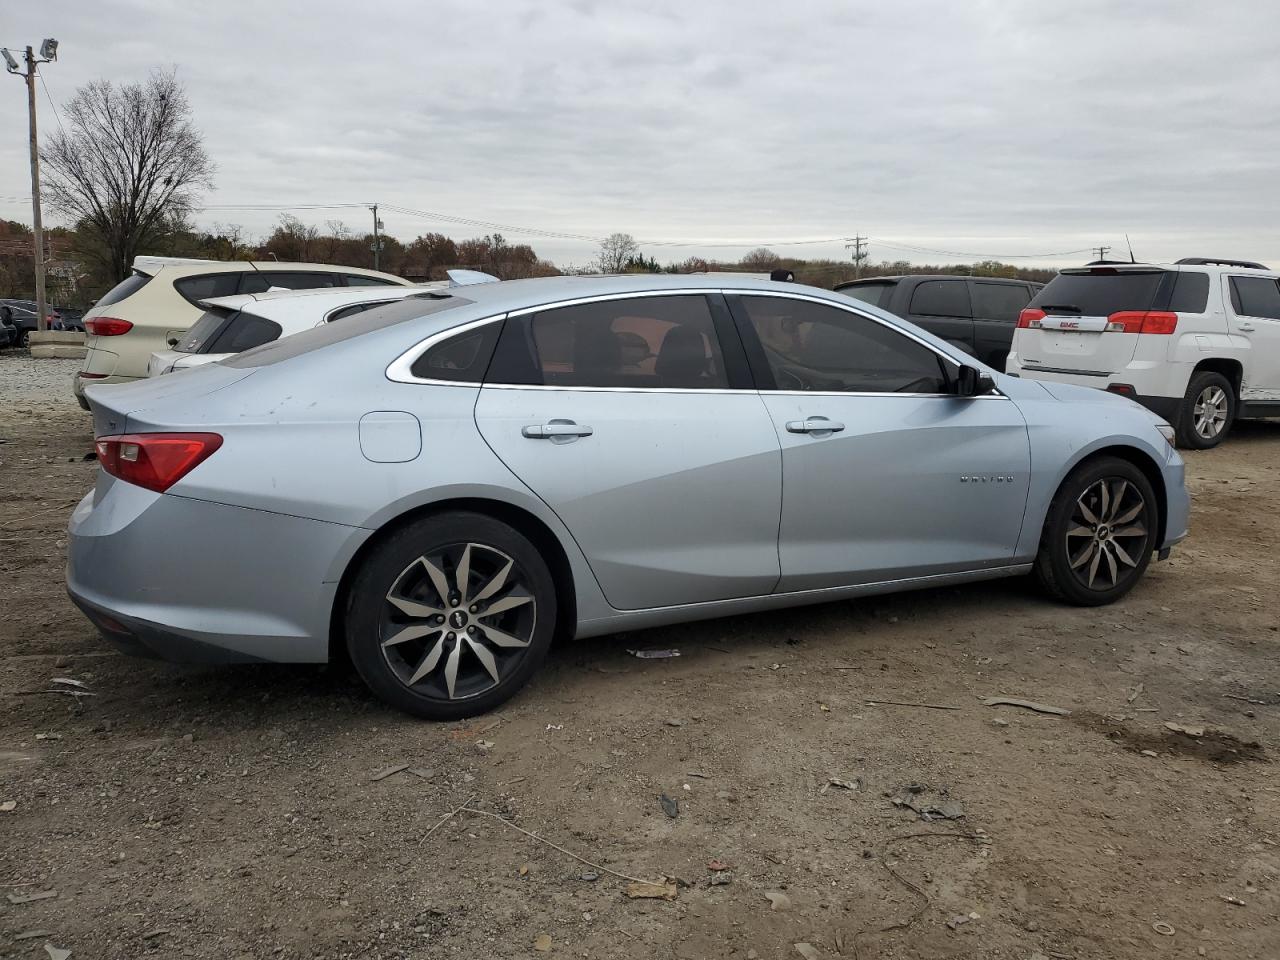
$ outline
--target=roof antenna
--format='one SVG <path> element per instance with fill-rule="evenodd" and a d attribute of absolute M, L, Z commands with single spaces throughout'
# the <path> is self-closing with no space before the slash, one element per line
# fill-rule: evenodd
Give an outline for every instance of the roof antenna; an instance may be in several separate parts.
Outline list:
<path fill-rule="evenodd" d="M 1136 263 L 1131 243 L 1129 239 L 1127 232 L 1125 235 L 1126 241 L 1130 255 L 1131 263 Z"/>

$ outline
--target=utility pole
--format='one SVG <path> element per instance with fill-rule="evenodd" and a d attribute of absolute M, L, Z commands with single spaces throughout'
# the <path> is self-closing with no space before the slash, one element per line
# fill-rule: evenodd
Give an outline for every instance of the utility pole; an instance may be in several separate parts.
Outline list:
<path fill-rule="evenodd" d="M 860 236 L 855 236 L 852 243 L 846 243 L 845 248 L 854 250 L 852 257 L 855 269 L 855 279 L 860 279 L 861 268 L 863 263 L 869 255 L 869 250 L 864 247 L 869 238 Z"/>
<path fill-rule="evenodd" d="M 29 123 L 29 139 L 33 217 L 33 246 L 37 312 L 37 330 L 42 332 L 48 329 L 45 269 L 45 253 L 42 226 L 35 83 L 37 78 L 37 64 L 56 60 L 58 43 L 54 39 L 44 39 L 38 59 L 30 45 L 25 48 L 24 58 L 26 66 L 25 76 L 19 70 L 19 64 L 7 48 L 2 51 L 8 72 L 25 77 L 28 93 Z"/>
<path fill-rule="evenodd" d="M 1105 259 L 1106 254 L 1112 249 L 1110 246 L 1100 246 L 1093 248 L 1097 255 L 1096 259 L 1101 260 Z"/>
<path fill-rule="evenodd" d="M 382 225 L 377 213 L 378 208 L 378 204 L 373 204 L 370 208 L 373 214 L 374 240 L 372 247 L 374 258 L 374 270 L 380 270 L 380 255 L 382 243 L 379 232 Z"/>

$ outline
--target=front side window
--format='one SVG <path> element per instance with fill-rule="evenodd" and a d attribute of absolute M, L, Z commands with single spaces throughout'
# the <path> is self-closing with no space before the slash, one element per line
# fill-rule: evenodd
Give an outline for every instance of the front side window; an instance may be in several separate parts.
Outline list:
<path fill-rule="evenodd" d="M 1005 284 L 977 281 L 973 285 L 973 313 L 975 317 L 1011 323 L 1016 323 L 1022 309 L 1026 307 L 1031 297 L 1029 290 L 1024 284 Z"/>
<path fill-rule="evenodd" d="M 913 292 L 908 313 L 915 315 L 957 317 L 972 317 L 968 288 L 964 279 L 920 282 Z"/>
<path fill-rule="evenodd" d="M 229 353 L 239 353 L 278 339 L 283 331 L 279 324 L 261 317 L 242 311 L 235 316 L 201 352 L 214 354 Z"/>
<path fill-rule="evenodd" d="M 1261 277 L 1231 277 L 1232 304 L 1237 315 L 1261 318 L 1280 319 L 1280 287 L 1276 279 Z"/>
<path fill-rule="evenodd" d="M 754 332 L 759 338 L 777 390 L 872 393 L 914 393 L 937 394 L 948 392 L 948 378 L 942 360 L 934 351 L 881 323 L 846 311 L 809 301 L 786 298 L 745 296 L 740 299 Z"/>
<path fill-rule="evenodd" d="M 561 386 L 612 388 L 712 389 L 728 387 L 722 354 L 706 298 L 698 294 L 628 298 L 556 308 L 508 321 L 490 381 Z"/>

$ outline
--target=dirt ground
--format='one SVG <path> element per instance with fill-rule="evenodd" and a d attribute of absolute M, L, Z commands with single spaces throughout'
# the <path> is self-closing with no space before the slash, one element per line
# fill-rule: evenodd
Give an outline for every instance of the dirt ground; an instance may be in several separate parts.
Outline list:
<path fill-rule="evenodd" d="M 82 958 L 795 957 L 908 958 L 1278 958 L 1280 950 L 1280 665 L 1277 628 L 1280 423 L 1247 425 L 1219 451 L 1189 455 L 1193 535 L 1120 605 L 1096 611 L 1049 604 L 1023 583 L 1005 582 L 721 620 L 561 645 L 526 692 L 495 714 L 464 724 L 422 724 L 379 705 L 345 666 L 190 668 L 130 659 L 110 651 L 63 594 L 66 516 L 93 479 L 88 418 L 72 405 L 16 405 L 0 412 L 0 810 L 0 871 L 0 957 L 47 958 L 46 942 Z M 675 900 L 631 899 L 611 871 L 640 879 L 676 878 Z M 1069 717 L 982 705 L 979 696 L 1025 697 L 1071 710 Z M 894 798 L 924 807 L 958 800 L 964 817 L 926 822 Z M 54 676 L 82 680 L 95 697 L 44 694 Z M 675 647 L 679 660 L 636 660 L 627 650 Z M 952 706 L 952 710 L 868 703 L 869 699 Z M 665 815 L 660 794 L 679 800 L 678 817 Z M 1166 722 L 1204 729 L 1199 737 L 1167 730 Z M 11 903 L 50 890 L 56 897 Z"/>

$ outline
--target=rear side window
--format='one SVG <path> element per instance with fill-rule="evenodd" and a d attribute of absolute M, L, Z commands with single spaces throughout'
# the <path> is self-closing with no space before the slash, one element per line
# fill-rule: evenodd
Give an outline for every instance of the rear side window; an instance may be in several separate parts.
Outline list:
<path fill-rule="evenodd" d="M 341 275 L 336 273 L 296 271 L 262 271 L 252 274 L 246 274 L 239 288 L 239 293 L 260 293 L 272 288 L 296 290 L 335 287 L 342 286 Z"/>
<path fill-rule="evenodd" d="M 241 310 L 218 333 L 201 353 L 240 353 L 244 351 L 278 339 L 282 331 L 280 324 Z"/>
<path fill-rule="evenodd" d="M 630 298 L 556 308 L 508 321 L 490 380 L 497 382 L 604 388 L 710 389 L 727 387 L 727 377 L 708 302 L 702 295 Z"/>
<path fill-rule="evenodd" d="M 146 274 L 136 273 L 119 283 L 99 299 L 95 307 L 105 307 L 119 302 L 134 294 L 149 282 L 152 278 Z"/>
<path fill-rule="evenodd" d="M 356 274 L 344 274 L 343 277 L 347 286 L 363 286 L 396 285 L 391 281 L 386 279 Z"/>
<path fill-rule="evenodd" d="M 837 288 L 837 292 L 875 306 L 880 306 L 888 297 L 891 290 L 894 285 L 890 283 L 859 283 L 849 286 Z"/>
<path fill-rule="evenodd" d="M 188 301 L 195 304 L 204 299 L 235 295 L 238 290 L 241 272 L 224 272 L 209 275 L 186 277 L 174 281 L 174 288 Z"/>
<path fill-rule="evenodd" d="M 1165 272 L 1157 270 L 1139 272 L 1114 270 L 1083 273 L 1062 273 L 1050 281 L 1031 301 L 1031 306 L 1043 309 L 1051 313 L 1057 311 L 1088 316 L 1105 316 L 1122 311 L 1144 311 L 1153 309 Z"/>
<path fill-rule="evenodd" d="M 929 316 L 971 317 L 971 311 L 969 294 L 966 280 L 960 279 L 953 281 L 942 280 L 921 282 L 913 292 L 909 309 L 909 314 Z"/>
<path fill-rule="evenodd" d="M 1209 278 L 1207 274 L 1198 272 L 1182 271 L 1176 275 L 1169 310 L 1180 313 L 1203 314 L 1207 309 L 1209 286 Z"/>
<path fill-rule="evenodd" d="M 186 353 L 196 353 L 205 352 L 201 349 L 216 336 L 231 318 L 237 316 L 237 311 L 211 310 L 203 314 L 174 347 L 176 351 Z"/>
<path fill-rule="evenodd" d="M 1238 315 L 1261 318 L 1280 319 L 1280 286 L 1276 279 L 1260 277 L 1232 277 L 1230 281 L 1233 308 Z"/>
<path fill-rule="evenodd" d="M 333 322 L 362 312 L 377 304 L 355 304 L 335 311 L 327 317 L 327 322 Z"/>
<path fill-rule="evenodd" d="M 460 333 L 433 346 L 414 362 L 410 372 L 418 378 L 459 382 L 482 383 L 503 324 L 499 322 L 492 322 L 473 330 Z"/>
<path fill-rule="evenodd" d="M 270 342 L 259 348 L 224 361 L 226 365 L 237 368 L 250 368 L 266 366 L 350 340 L 389 327 L 474 303 L 462 297 L 412 297 L 357 314 L 340 323 L 328 323 Z"/>
<path fill-rule="evenodd" d="M 973 313 L 975 317 L 1011 323 L 1015 323 L 1022 309 L 1028 305 L 1031 295 L 1026 285 L 1013 283 L 1003 284 L 975 281 L 973 285 Z"/>

